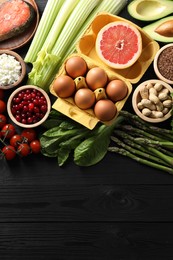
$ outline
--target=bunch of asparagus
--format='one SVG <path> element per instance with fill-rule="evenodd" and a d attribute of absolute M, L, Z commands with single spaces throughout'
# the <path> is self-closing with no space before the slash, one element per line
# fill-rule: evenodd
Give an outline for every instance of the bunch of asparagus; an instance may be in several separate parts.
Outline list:
<path fill-rule="evenodd" d="M 173 131 L 168 129 L 161 128 L 148 123 L 139 118 L 138 116 L 130 113 L 130 112 L 122 110 L 119 116 L 123 117 L 122 123 L 115 128 L 111 138 L 113 146 L 109 146 L 108 151 L 118 153 L 125 156 L 129 157 L 141 163 L 155 168 L 166 172 L 173 175 Z"/>

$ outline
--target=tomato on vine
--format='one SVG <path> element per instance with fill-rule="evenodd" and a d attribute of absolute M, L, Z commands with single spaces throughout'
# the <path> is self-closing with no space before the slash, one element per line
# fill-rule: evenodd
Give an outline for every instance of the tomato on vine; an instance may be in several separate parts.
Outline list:
<path fill-rule="evenodd" d="M 15 125 L 9 124 L 5 124 L 2 129 L 1 131 L 3 136 L 3 137 L 8 138 L 10 138 L 15 134 L 16 130 L 14 126 Z"/>
<path fill-rule="evenodd" d="M 0 99 L 0 114 L 4 113 L 6 110 L 6 105 L 5 101 L 4 101 Z"/>
<path fill-rule="evenodd" d="M 23 144 L 24 139 L 21 135 L 17 134 L 16 134 L 11 137 L 9 143 L 10 141 L 10 145 L 12 145 L 14 147 L 18 147 L 22 142 Z"/>
<path fill-rule="evenodd" d="M 4 146 L 2 150 L 2 154 L 6 159 L 7 160 L 11 160 L 15 158 L 16 156 L 16 151 L 14 147 L 10 145 L 5 145 L 7 146 Z"/>
<path fill-rule="evenodd" d="M 17 152 L 21 157 L 25 157 L 30 154 L 31 150 L 29 144 L 25 143 L 23 143 L 19 145 L 17 151 Z"/>
<path fill-rule="evenodd" d="M 6 123 L 7 123 L 7 119 L 5 115 L 1 114 L 0 115 L 0 128 L 3 128 Z"/>
<path fill-rule="evenodd" d="M 23 129 L 23 132 L 22 130 L 21 135 L 27 139 L 29 143 L 34 140 L 36 139 L 36 132 L 33 128 L 29 128 L 27 129 Z"/>
<path fill-rule="evenodd" d="M 39 140 L 33 140 L 30 144 L 31 150 L 34 154 L 38 154 L 41 150 L 41 145 Z"/>

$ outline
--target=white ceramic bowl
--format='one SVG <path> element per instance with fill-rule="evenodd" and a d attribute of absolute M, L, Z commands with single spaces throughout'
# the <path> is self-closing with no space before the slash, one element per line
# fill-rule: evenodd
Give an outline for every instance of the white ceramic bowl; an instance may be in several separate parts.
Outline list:
<path fill-rule="evenodd" d="M 9 98 L 7 102 L 7 111 L 9 116 L 14 123 L 19 126 L 23 128 L 33 128 L 38 126 L 42 124 L 47 118 L 50 112 L 51 108 L 51 102 L 49 97 L 47 93 L 42 89 L 36 86 L 30 85 L 26 85 L 18 88 L 14 91 L 12 93 Z M 34 92 L 37 97 L 35 99 Z M 20 96 L 17 95 L 20 93 Z"/>
<path fill-rule="evenodd" d="M 154 70 L 158 78 L 163 81 L 171 85 L 173 85 L 173 43 L 171 43 L 163 46 L 156 54 L 153 62 Z M 168 72 L 169 66 L 171 66 L 172 76 L 171 74 L 171 79 L 167 77 L 166 76 L 161 70 L 158 65 L 159 59 L 160 57 L 161 59 L 161 54 L 164 58 L 165 56 L 165 66 L 163 63 L 162 68 L 163 70 L 163 66 L 165 67 Z M 171 55 L 169 54 L 168 53 L 166 58 L 165 51 L 169 51 L 167 50 L 172 49 L 171 54 Z"/>
<path fill-rule="evenodd" d="M 21 69 L 19 73 L 20 73 L 19 75 L 19 79 L 13 83 L 11 83 L 7 85 L 2 84 L 1 81 L 1 77 L 0 80 L 0 89 L 10 89 L 15 87 L 22 83 L 22 81 L 23 81 L 26 74 L 26 65 L 24 61 L 20 55 L 13 51 L 9 50 L 0 50 L 0 55 L 5 54 L 9 56 L 13 56 L 15 59 L 15 60 L 19 62 L 21 66 Z M 10 72 L 12 69 L 10 66 Z M 14 66 L 14 70 L 15 72 L 15 68 Z M 10 64 L 8 65 L 11 66 Z"/>
<path fill-rule="evenodd" d="M 169 93 L 169 95 L 173 92 L 173 88 L 170 85 L 163 81 L 156 79 L 151 79 L 153 80 L 148 80 L 141 83 L 134 91 L 132 98 L 132 105 L 135 112 L 142 120 L 152 123 L 160 123 L 166 120 L 171 117 L 171 113 L 172 105 L 169 109 L 168 107 L 168 111 L 163 117 L 155 118 L 151 115 L 149 116 L 148 114 L 147 116 L 143 114 L 142 110 L 143 109 L 138 107 L 140 107 L 139 104 L 141 101 L 142 100 L 140 92 L 143 87 L 148 85 L 149 86 L 148 84 L 153 84 L 151 85 L 155 86 L 155 84 L 160 84 L 164 87 L 162 88 L 168 89 Z M 172 98 L 170 98 L 170 99 L 172 103 Z M 158 93 L 160 93 L 159 90 Z M 161 102 L 163 102 L 162 100 Z"/>

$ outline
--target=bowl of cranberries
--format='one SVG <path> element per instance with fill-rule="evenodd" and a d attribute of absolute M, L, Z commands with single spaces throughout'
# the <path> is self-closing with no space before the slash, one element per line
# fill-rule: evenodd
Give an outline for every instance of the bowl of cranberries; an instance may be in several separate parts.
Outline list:
<path fill-rule="evenodd" d="M 47 118 L 50 112 L 51 106 L 51 102 L 47 93 L 42 89 L 36 86 L 30 85 L 26 85 L 18 88 L 14 91 L 12 93 L 9 98 L 7 102 L 7 111 L 9 116 L 14 123 L 19 126 L 25 128 L 33 128 L 38 126 L 42 124 Z"/>

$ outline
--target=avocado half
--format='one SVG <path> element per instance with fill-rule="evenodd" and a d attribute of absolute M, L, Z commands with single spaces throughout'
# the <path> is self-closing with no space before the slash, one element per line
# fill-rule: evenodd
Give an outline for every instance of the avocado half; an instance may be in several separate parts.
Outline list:
<path fill-rule="evenodd" d="M 142 28 L 150 37 L 157 41 L 161 42 L 165 42 L 170 43 L 168 42 L 173 42 L 173 16 L 170 16 L 163 18 L 146 26 Z"/>
<path fill-rule="evenodd" d="M 136 19 L 144 21 L 152 21 L 160 19 L 164 17 L 165 17 L 173 12 L 173 1 L 169 0 L 133 0 L 127 7 L 127 9 L 130 15 Z"/>

